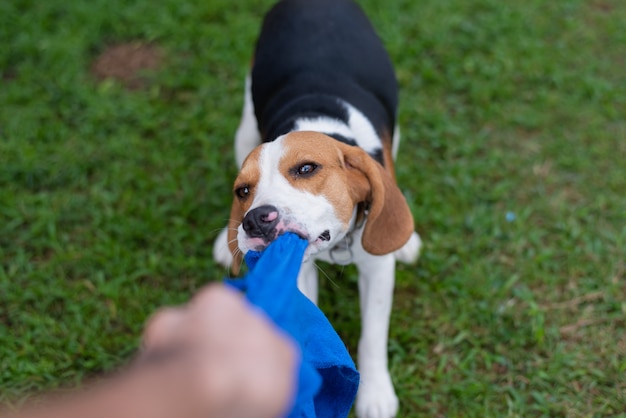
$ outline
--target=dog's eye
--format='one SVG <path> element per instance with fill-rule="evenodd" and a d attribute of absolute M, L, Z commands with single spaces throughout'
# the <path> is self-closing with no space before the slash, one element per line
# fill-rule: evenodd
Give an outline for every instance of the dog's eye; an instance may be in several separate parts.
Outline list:
<path fill-rule="evenodd" d="M 235 189 L 235 194 L 238 198 L 243 199 L 244 199 L 250 194 L 250 190 L 249 186 L 245 185 Z"/>
<path fill-rule="evenodd" d="M 317 170 L 319 166 L 317 164 L 310 162 L 306 162 L 308 163 L 301 164 L 295 167 L 293 171 L 297 176 L 302 177 L 306 177 L 311 175 Z"/>

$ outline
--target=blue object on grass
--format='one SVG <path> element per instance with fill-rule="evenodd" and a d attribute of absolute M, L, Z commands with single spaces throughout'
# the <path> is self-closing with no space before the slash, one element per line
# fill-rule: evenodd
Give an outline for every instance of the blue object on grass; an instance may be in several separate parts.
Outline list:
<path fill-rule="evenodd" d="M 294 397 L 293 408 L 287 417 L 326 418 L 347 416 L 354 401 L 359 383 L 359 374 L 344 344 L 321 310 L 300 292 L 297 287 L 297 279 L 304 253 L 309 242 L 292 233 L 286 233 L 278 238 L 263 252 L 248 252 L 244 258 L 251 271 L 242 279 L 228 281 L 228 283 L 245 292 L 247 298 L 251 303 L 260 308 L 274 321 L 276 325 L 289 334 L 300 347 L 302 357 L 298 378 L 298 386 Z"/>

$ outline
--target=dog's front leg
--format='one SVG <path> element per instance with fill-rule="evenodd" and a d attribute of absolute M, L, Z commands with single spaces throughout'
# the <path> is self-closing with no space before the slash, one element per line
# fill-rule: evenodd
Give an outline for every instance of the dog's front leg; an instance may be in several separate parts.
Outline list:
<path fill-rule="evenodd" d="M 393 254 L 381 256 L 373 256 L 368 254 L 364 256 L 362 261 L 358 262 L 362 328 L 358 349 L 358 364 L 361 375 L 361 380 L 356 403 L 356 410 L 358 418 L 388 418 L 395 417 L 398 409 L 398 399 L 395 393 L 388 369 L 388 340 L 389 322 L 392 306 L 395 275 L 395 259 Z"/>
<path fill-rule="evenodd" d="M 307 298 L 317 305 L 318 301 L 318 276 L 317 267 L 313 259 L 303 262 L 298 277 L 298 288 Z"/>

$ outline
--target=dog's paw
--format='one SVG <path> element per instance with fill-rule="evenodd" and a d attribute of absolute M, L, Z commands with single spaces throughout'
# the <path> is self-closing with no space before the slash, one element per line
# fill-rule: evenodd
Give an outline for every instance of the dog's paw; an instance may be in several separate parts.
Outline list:
<path fill-rule="evenodd" d="M 422 246 L 422 242 L 420 236 L 414 231 L 406 244 L 394 253 L 397 260 L 403 263 L 407 264 L 411 264 L 415 263 L 418 259 L 421 251 Z"/>
<path fill-rule="evenodd" d="M 228 246 L 228 231 L 225 227 L 220 233 L 214 243 L 213 250 L 213 257 L 215 261 L 227 268 L 231 266 L 233 259 L 233 257 Z"/>
<path fill-rule="evenodd" d="M 399 402 L 394 390 L 392 382 L 389 373 L 386 371 L 381 373 L 362 375 L 356 401 L 356 414 L 358 418 L 392 418 L 396 416 L 399 406 Z"/>

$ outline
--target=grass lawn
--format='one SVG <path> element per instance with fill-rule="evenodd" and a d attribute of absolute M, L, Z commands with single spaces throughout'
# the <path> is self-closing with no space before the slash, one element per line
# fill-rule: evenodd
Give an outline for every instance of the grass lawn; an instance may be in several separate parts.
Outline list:
<path fill-rule="evenodd" d="M 410 204 L 426 247 L 417 266 L 399 266 L 390 340 L 390 363 L 404 417 L 585 417 L 626 416 L 626 2 L 619 0 L 556 0 L 552 1 L 438 0 L 361 1 L 391 53 L 401 85 L 401 121 L 403 140 L 397 168 L 398 180 Z M 205 283 L 221 279 L 226 271 L 212 262 L 211 243 L 228 218 L 235 168 L 232 143 L 242 104 L 242 82 L 263 13 L 274 2 L 267 0 L 212 1 L 15 0 L 0 2 L 0 374 L 0 403 L 16 403 L 41 390 L 76 384 L 120 366 L 134 354 L 144 319 L 159 306 L 182 302 Z M 322 266 L 331 279 L 322 282 L 321 304 L 353 353 L 358 339 L 359 323 L 355 270 Z M 133 60 L 101 56 L 122 43 L 152 68 L 138 74 L 114 72 L 120 67 L 132 67 Z M 120 80 L 101 78 L 103 74 L 117 74 Z"/>

